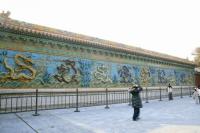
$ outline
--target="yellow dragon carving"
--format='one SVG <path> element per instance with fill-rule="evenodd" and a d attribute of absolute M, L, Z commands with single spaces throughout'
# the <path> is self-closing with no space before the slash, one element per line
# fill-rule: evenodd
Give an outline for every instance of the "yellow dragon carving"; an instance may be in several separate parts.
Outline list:
<path fill-rule="evenodd" d="M 24 82 L 29 81 L 34 79 L 36 75 L 36 70 L 32 68 L 33 63 L 31 59 L 26 57 L 22 55 L 17 54 L 14 58 L 15 62 L 16 63 L 18 67 L 14 69 L 15 68 L 13 68 L 7 64 L 7 58 L 4 58 L 4 59 L 3 63 L 5 67 L 8 71 L 8 72 L 4 77 L 0 78 L 0 81 L 15 80 L 23 81 Z M 25 70 L 28 70 L 32 73 L 29 75 L 21 72 Z"/>

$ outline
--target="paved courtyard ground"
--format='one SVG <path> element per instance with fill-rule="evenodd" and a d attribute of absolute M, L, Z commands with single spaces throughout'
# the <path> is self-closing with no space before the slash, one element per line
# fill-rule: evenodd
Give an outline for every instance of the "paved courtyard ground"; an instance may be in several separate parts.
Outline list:
<path fill-rule="evenodd" d="M 36 132 L 43 133 L 200 133 L 200 105 L 195 104 L 194 100 L 190 97 L 186 96 L 184 98 L 176 97 L 173 101 L 169 101 L 166 99 L 160 102 L 157 100 L 150 101 L 149 103 L 143 103 L 144 106 L 141 110 L 141 119 L 138 121 L 132 121 L 133 108 L 125 104 L 110 105 L 110 109 L 104 109 L 105 106 L 101 106 L 84 108 L 80 108 L 80 112 L 74 112 L 75 109 L 68 109 L 48 110 L 39 112 L 40 116 L 32 116 L 33 112 L 27 112 L 12 114 L 0 114 L 0 133 L 32 133 Z"/>

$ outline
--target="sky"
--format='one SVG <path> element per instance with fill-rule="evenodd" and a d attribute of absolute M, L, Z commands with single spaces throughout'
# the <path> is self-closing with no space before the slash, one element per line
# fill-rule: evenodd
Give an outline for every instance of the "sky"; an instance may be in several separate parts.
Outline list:
<path fill-rule="evenodd" d="M 18 20 L 64 30 L 82 34 L 122 43 L 171 55 L 191 60 L 193 60 L 194 55 L 192 55 L 196 47 L 200 47 L 200 0 L 0 0 L 0 11 L 10 11 L 11 13 L 10 17 Z"/>

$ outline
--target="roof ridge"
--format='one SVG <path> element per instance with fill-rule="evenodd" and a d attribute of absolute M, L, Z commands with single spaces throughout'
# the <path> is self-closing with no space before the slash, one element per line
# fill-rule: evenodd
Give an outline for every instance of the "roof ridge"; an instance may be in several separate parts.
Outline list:
<path fill-rule="evenodd" d="M 89 43 L 92 45 L 97 45 L 114 48 L 136 53 L 144 55 L 156 57 L 168 60 L 182 62 L 180 63 L 193 64 L 194 66 L 194 62 L 190 61 L 186 59 L 181 58 L 163 53 L 158 52 L 145 49 L 138 47 L 116 42 L 102 39 L 95 37 L 85 35 L 77 33 L 67 31 L 53 28 L 45 26 L 42 26 L 37 24 L 33 24 L 22 21 L 16 20 L 9 18 L 10 12 L 4 13 L 5 12 L 1 13 L 0 14 L 0 23 L 2 26 L 11 28 L 17 30 L 22 30 L 26 32 L 39 33 L 50 36 L 60 38 L 64 38 L 66 39 L 79 41 L 85 43 Z"/>

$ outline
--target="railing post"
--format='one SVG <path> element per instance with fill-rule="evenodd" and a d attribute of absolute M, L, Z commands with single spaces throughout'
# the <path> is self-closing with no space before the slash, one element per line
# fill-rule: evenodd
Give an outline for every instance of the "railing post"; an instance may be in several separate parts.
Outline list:
<path fill-rule="evenodd" d="M 0 95 L 0 111 L 1 109 L 1 93 Z"/>
<path fill-rule="evenodd" d="M 79 98 L 78 100 L 79 92 L 77 87 L 76 89 L 76 110 L 73 112 L 80 112 L 78 108 L 79 104 Z"/>
<path fill-rule="evenodd" d="M 191 97 L 191 87 L 189 87 L 189 97 Z"/>
<path fill-rule="evenodd" d="M 36 89 L 36 101 L 35 110 L 35 114 L 32 115 L 34 116 L 39 116 L 38 111 L 38 89 Z"/>
<path fill-rule="evenodd" d="M 132 100 L 132 96 L 131 98 L 132 94 L 131 96 L 130 92 L 128 92 L 129 98 L 128 96 L 129 100 L 129 104 L 127 105 L 131 106 Z M 130 90 L 130 89 L 129 88 L 129 90 Z"/>
<path fill-rule="evenodd" d="M 162 101 L 162 96 L 161 93 L 162 94 L 161 90 L 162 91 L 160 86 L 159 91 L 160 93 L 160 97 L 159 101 Z"/>
<path fill-rule="evenodd" d="M 2 98 L 0 93 L 0 111 L 1 109 L 2 103 L 1 105 Z M 11 106 L 12 106 L 12 105 L 11 104 Z"/>
<path fill-rule="evenodd" d="M 181 98 L 183 98 L 183 97 L 182 94 L 183 96 L 182 91 L 182 85 L 181 87 Z"/>
<path fill-rule="evenodd" d="M 148 101 L 148 91 L 146 86 L 146 92 L 145 90 L 146 96 L 146 103 L 150 103 Z"/>
<path fill-rule="evenodd" d="M 108 89 L 106 87 L 106 105 L 105 109 L 109 109 L 108 102 Z"/>

